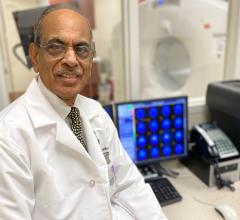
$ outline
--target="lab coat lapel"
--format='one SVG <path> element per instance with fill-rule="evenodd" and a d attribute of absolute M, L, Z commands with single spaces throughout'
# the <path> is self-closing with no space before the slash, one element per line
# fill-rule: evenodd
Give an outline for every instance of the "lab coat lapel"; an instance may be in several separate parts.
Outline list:
<path fill-rule="evenodd" d="M 98 167 L 105 166 L 106 164 L 106 162 L 104 156 L 103 156 L 100 144 L 101 144 L 98 139 L 96 135 L 96 133 L 94 133 L 95 129 L 93 128 L 92 127 L 86 113 L 82 110 L 81 113 L 82 119 L 84 126 L 85 138 L 86 136 L 88 152 L 91 158 Z"/>
<path fill-rule="evenodd" d="M 25 94 L 26 105 L 35 130 L 41 129 L 41 134 L 47 139 L 48 136 L 54 134 L 49 134 L 49 126 L 56 126 L 56 137 L 50 137 L 52 138 L 56 138 L 56 142 L 70 148 L 87 157 L 90 158 L 83 146 L 81 144 L 75 136 L 64 120 L 59 116 L 50 104 L 42 94 L 38 86 L 36 78 L 34 79 L 27 90 Z M 40 145 L 43 149 L 45 146 Z"/>
<path fill-rule="evenodd" d="M 60 118 L 60 120 L 57 120 L 56 133 L 56 141 L 66 146 L 67 147 L 69 147 L 87 157 L 90 159 L 91 159 L 88 154 L 87 152 L 80 142 L 76 137 L 72 131 L 67 125 L 65 121 Z"/>

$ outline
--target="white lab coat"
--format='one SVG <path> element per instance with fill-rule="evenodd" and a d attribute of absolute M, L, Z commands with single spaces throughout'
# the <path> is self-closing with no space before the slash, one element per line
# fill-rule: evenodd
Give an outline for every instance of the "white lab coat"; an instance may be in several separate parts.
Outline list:
<path fill-rule="evenodd" d="M 25 94 L 1 112 L 0 117 L 0 219 L 7 220 L 106 220 L 114 219 L 123 220 L 131 219 L 144 220 L 159 220 L 166 219 L 149 185 L 145 184 L 142 177 L 123 149 L 120 142 L 115 128 L 109 117 L 97 102 L 79 95 L 77 102 L 83 116 L 83 120 L 87 142 L 88 150 L 87 153 L 65 122 L 55 111 L 40 91 L 36 79 L 34 79 Z M 111 163 L 107 164 L 104 156 L 108 155 Z"/>

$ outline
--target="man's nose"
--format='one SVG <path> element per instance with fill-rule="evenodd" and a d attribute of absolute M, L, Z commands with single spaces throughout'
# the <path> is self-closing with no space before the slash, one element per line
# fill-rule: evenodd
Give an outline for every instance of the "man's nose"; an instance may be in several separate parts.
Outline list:
<path fill-rule="evenodd" d="M 72 67 L 76 66 L 78 63 L 77 57 L 75 52 L 74 49 L 75 48 L 69 47 L 67 49 L 66 47 L 66 51 L 65 53 L 62 61 L 69 66 Z"/>

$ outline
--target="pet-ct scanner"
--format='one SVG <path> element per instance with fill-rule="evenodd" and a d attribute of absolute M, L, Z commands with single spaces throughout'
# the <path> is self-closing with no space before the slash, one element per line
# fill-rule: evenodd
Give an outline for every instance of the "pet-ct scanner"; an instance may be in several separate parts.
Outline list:
<path fill-rule="evenodd" d="M 145 98 L 183 94 L 187 94 L 191 97 L 204 96 L 209 82 L 223 79 L 224 50 L 225 50 L 226 31 L 228 4 L 225 0 L 161 0 L 146 0 L 139 4 L 139 53 L 140 85 L 136 85 L 136 82 L 131 82 L 131 86 L 139 86 L 139 98 Z"/>

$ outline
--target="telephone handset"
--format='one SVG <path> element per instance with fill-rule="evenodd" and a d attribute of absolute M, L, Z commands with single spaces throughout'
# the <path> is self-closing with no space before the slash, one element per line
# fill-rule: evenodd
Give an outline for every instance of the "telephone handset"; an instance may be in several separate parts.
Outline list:
<path fill-rule="evenodd" d="M 205 123 L 197 125 L 194 126 L 192 132 L 192 139 L 198 146 L 198 148 L 206 157 L 211 158 L 215 158 L 224 159 L 237 156 L 239 155 L 239 153 L 237 149 L 232 142 L 223 131 L 219 128 L 215 122 L 210 122 L 212 123 Z"/>

